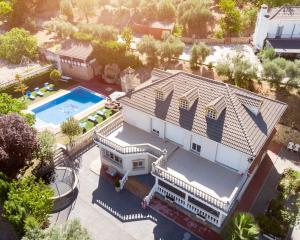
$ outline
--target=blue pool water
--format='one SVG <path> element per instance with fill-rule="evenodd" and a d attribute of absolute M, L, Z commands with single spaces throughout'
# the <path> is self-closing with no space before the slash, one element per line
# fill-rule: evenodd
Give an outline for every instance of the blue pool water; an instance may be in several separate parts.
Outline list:
<path fill-rule="evenodd" d="M 105 98 L 99 95 L 81 87 L 76 87 L 78 88 L 73 89 L 68 93 L 57 98 L 38 107 L 30 110 L 36 115 L 36 125 L 39 126 L 51 123 L 51 124 L 58 125 L 67 119 L 85 110 L 95 104 L 98 103 Z"/>

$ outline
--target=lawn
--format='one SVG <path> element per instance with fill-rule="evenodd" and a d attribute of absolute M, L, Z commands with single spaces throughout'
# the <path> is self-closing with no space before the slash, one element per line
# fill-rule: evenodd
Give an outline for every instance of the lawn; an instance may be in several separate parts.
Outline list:
<path fill-rule="evenodd" d="M 50 82 L 49 81 L 49 86 L 53 88 L 53 90 L 51 91 L 46 91 L 48 90 L 44 87 L 36 86 L 41 88 L 40 89 L 40 90 L 44 95 L 43 97 L 39 97 L 34 91 L 34 89 L 28 88 L 29 91 L 31 91 L 32 95 L 36 97 L 35 98 L 34 100 L 30 100 L 27 96 L 24 96 L 25 100 L 25 101 L 28 106 L 39 101 L 60 91 L 64 89 L 66 90 L 67 89 L 74 85 L 75 83 L 71 81 L 72 82 L 67 83 L 63 82 L 58 82 L 54 84 Z M 19 97 L 19 99 L 23 100 L 23 97 Z"/>
<path fill-rule="evenodd" d="M 79 121 L 81 124 L 85 124 L 85 128 L 87 132 L 88 131 L 97 125 L 90 121 L 88 119 L 89 116 L 94 116 L 95 114 L 96 118 L 96 119 L 98 123 L 98 124 L 105 120 L 106 119 L 107 119 L 115 113 L 110 109 L 107 109 L 104 107 L 101 108 L 96 111 L 92 113 L 88 116 Z M 97 111 L 101 110 L 105 110 L 106 109 L 105 116 L 105 118 L 101 117 L 102 116 L 97 115 Z"/>

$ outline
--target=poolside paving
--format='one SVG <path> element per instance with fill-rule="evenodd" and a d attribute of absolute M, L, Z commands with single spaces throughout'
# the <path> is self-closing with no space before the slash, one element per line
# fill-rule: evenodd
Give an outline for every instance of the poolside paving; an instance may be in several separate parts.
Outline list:
<path fill-rule="evenodd" d="M 83 226 L 87 228 L 94 240 L 131 240 L 138 239 L 149 240 L 153 239 L 172 240 L 192 240 L 199 239 L 190 233 L 151 209 L 147 209 L 143 210 L 140 204 L 142 200 L 126 190 L 117 193 L 111 183 L 102 177 L 96 174 L 89 169 L 92 162 L 96 159 L 100 159 L 98 147 L 94 147 L 83 155 L 80 162 L 80 167 L 78 172 L 79 180 L 79 189 L 77 198 L 72 206 L 57 214 L 52 214 L 52 223 L 56 222 L 60 224 L 69 219 L 79 218 Z"/>

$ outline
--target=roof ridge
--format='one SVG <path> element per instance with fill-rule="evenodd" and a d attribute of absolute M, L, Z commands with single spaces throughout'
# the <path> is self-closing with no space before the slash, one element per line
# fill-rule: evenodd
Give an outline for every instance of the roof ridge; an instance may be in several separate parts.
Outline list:
<path fill-rule="evenodd" d="M 229 98 L 231 102 L 231 104 L 233 107 L 235 113 L 237 117 L 240 124 L 241 128 L 243 132 L 249 147 L 251 151 L 252 155 L 255 155 L 255 153 L 252 145 L 245 129 L 245 127 L 243 123 L 240 115 L 239 114 L 238 109 L 237 111 L 236 107 L 233 97 L 236 96 L 232 94 L 228 85 L 226 83 L 226 89 L 228 93 Z M 239 101 L 238 98 L 237 100 Z"/>

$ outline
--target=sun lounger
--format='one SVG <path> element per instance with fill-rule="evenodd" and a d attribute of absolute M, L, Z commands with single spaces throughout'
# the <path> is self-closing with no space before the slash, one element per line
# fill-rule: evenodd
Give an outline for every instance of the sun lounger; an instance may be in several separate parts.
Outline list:
<path fill-rule="evenodd" d="M 26 95 L 30 100 L 34 100 L 35 99 L 35 95 L 34 97 L 29 90 L 28 92 L 27 90 Z"/>
<path fill-rule="evenodd" d="M 293 142 L 289 142 L 287 146 L 287 149 L 292 151 L 293 150 L 295 145 L 294 144 Z"/>
<path fill-rule="evenodd" d="M 292 149 L 296 152 L 299 152 L 300 150 L 300 145 L 299 144 L 295 144 L 294 147 L 294 149 Z"/>
<path fill-rule="evenodd" d="M 70 77 L 65 76 L 61 76 L 60 81 L 68 83 L 71 79 L 72 81 L 72 78 Z"/>
<path fill-rule="evenodd" d="M 107 117 L 105 116 L 106 110 L 99 110 L 98 112 L 97 110 L 97 115 L 101 116 L 102 117 Z"/>
<path fill-rule="evenodd" d="M 45 87 L 47 91 L 53 91 L 53 87 L 50 87 L 49 83 L 44 83 L 44 87 Z"/>
<path fill-rule="evenodd" d="M 39 96 L 41 97 L 44 96 L 44 95 L 38 87 L 35 88 L 35 93 Z"/>
<path fill-rule="evenodd" d="M 88 120 L 96 124 L 98 124 L 97 117 L 96 119 L 97 115 L 93 115 L 95 116 L 90 116 L 89 115 Z"/>

